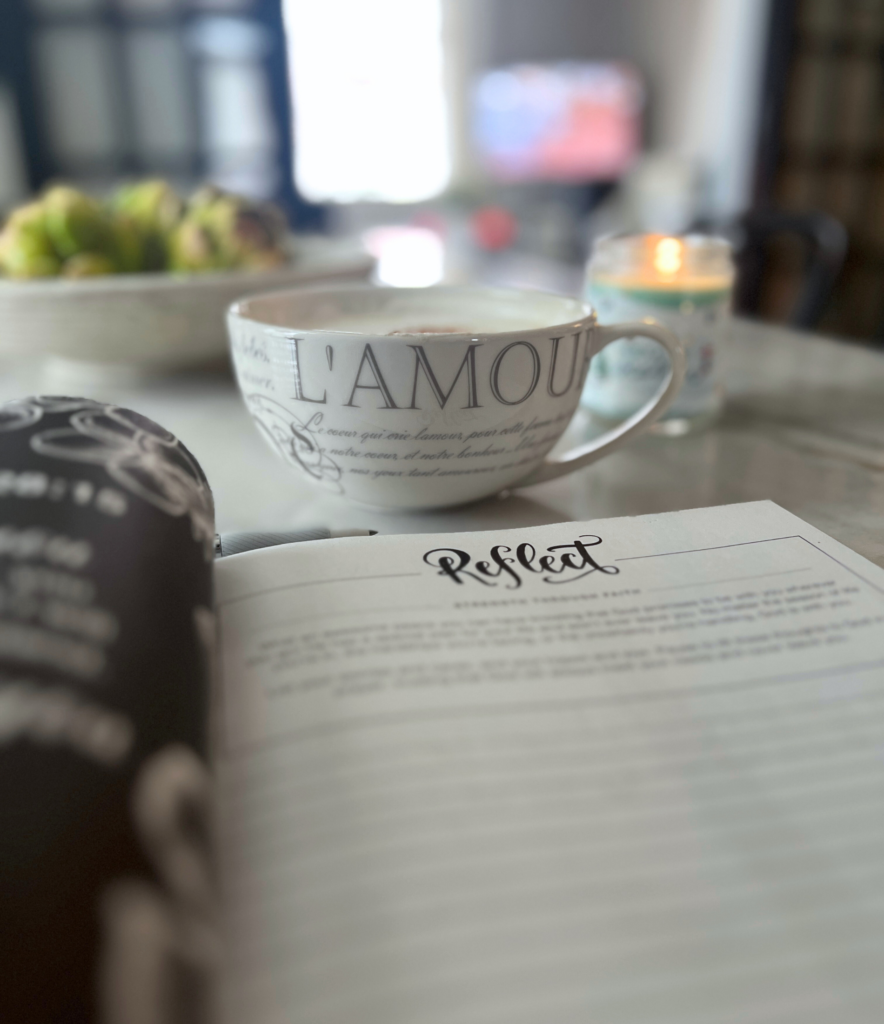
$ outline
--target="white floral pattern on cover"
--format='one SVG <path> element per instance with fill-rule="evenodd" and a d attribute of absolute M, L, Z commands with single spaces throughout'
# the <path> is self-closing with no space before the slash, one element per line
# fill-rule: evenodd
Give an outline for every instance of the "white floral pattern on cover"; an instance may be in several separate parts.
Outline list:
<path fill-rule="evenodd" d="M 45 430 L 31 437 L 31 448 L 39 454 L 71 461 L 100 464 L 119 485 L 171 516 L 189 515 L 194 539 L 201 543 L 207 561 L 214 557 L 214 511 L 211 491 L 196 462 L 174 436 L 145 417 L 128 410 L 87 400 L 63 399 L 34 399 L 15 404 L 20 411 L 9 420 L 20 419 L 15 425 L 5 426 L 0 421 L 0 429 L 18 429 L 38 421 L 45 410 L 59 412 L 71 409 L 70 426 Z M 57 403 L 51 410 L 47 403 Z"/>
<path fill-rule="evenodd" d="M 104 407 L 104 403 L 88 399 L 73 398 L 62 396 L 41 396 L 4 403 L 0 408 L 0 432 L 9 432 L 32 426 L 41 420 L 45 412 L 53 413 L 73 411 L 89 408 L 99 409 Z"/>

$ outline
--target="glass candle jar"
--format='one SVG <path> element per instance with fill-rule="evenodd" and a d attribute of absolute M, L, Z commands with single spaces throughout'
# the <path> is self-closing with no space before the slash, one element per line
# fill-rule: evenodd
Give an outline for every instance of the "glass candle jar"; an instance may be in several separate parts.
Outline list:
<path fill-rule="evenodd" d="M 592 303 L 602 324 L 653 317 L 677 334 L 685 346 L 687 365 L 685 380 L 675 402 L 654 429 L 667 434 L 682 434 L 714 420 L 723 406 L 724 390 L 721 380 L 721 344 L 729 318 L 735 272 L 730 245 L 722 238 L 698 235 L 676 237 L 651 234 L 607 237 L 597 242 L 587 268 L 585 296 Z M 581 401 L 594 417 L 606 422 L 620 420 L 637 411 L 660 386 L 670 367 L 661 346 L 643 337 L 617 340 L 592 360 Z"/>

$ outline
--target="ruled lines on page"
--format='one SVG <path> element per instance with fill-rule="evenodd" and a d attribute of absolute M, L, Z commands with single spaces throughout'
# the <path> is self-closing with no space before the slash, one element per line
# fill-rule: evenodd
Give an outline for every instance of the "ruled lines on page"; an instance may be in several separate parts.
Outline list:
<path fill-rule="evenodd" d="M 521 585 L 491 587 L 479 580 L 432 573 L 388 583 L 367 595 L 330 586 L 325 597 L 259 596 L 262 587 L 280 585 L 268 561 L 221 583 L 222 597 L 245 587 L 255 596 L 220 621 L 224 640 L 226 755 L 219 764 L 221 844 L 233 943 L 226 996 L 230 1019 L 335 1024 L 519 1024 L 599 1020 L 627 1024 L 872 1023 L 884 1013 L 884 823 L 879 812 L 884 792 L 884 573 L 775 507 L 761 504 L 579 525 L 605 541 L 592 548 L 594 569 L 580 577 L 581 557 L 549 564 L 549 584 L 531 569 L 543 549 L 568 547 L 573 524 L 523 531 L 536 555 L 513 563 Z M 361 571 L 407 572 L 437 538 L 390 538 Z M 512 573 L 495 576 L 486 533 L 447 538 L 448 548 L 487 563 L 489 581 L 512 582 Z M 328 575 L 340 576 L 353 547 L 325 557 Z M 297 557 L 301 577 L 318 579 L 318 555 Z M 517 537 L 506 534 L 501 543 L 515 553 Z"/>

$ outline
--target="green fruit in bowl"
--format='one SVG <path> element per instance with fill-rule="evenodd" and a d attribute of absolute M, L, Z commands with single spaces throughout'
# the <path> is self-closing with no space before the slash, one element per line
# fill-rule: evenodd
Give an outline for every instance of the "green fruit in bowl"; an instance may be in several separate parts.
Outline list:
<path fill-rule="evenodd" d="M 22 279 L 56 276 L 60 271 L 61 263 L 47 231 L 44 212 L 41 205 L 35 202 L 20 208 L 11 215 L 0 235 L 0 269 L 10 277 Z"/>
<path fill-rule="evenodd" d="M 201 225 L 211 235 L 216 255 L 216 266 L 228 268 L 277 266 L 286 259 L 282 244 L 286 231 L 286 223 L 281 211 L 269 204 L 256 203 L 242 197 L 223 192 L 212 186 L 207 186 L 196 192 L 188 204 L 187 219 Z"/>
<path fill-rule="evenodd" d="M 211 233 L 207 228 L 193 220 L 185 220 L 173 231 L 168 240 L 169 270 L 197 272 L 220 269 L 219 257 Z"/>
<path fill-rule="evenodd" d="M 209 202 L 192 202 L 188 207 L 187 221 L 197 225 L 211 237 L 217 265 L 225 267 L 234 267 L 236 262 L 236 254 L 234 248 L 230 243 L 231 226 L 236 216 L 236 200 L 232 197 L 219 194 Z M 204 196 L 208 189 L 203 189 L 196 197 Z"/>
<path fill-rule="evenodd" d="M 195 193 L 188 205 L 185 217 L 169 237 L 169 267 L 174 270 L 193 272 L 239 268 L 266 269 L 280 265 L 287 257 L 280 243 L 284 233 L 284 218 L 275 216 L 270 210 L 240 197 L 223 192 L 212 186 L 206 186 Z"/>
<path fill-rule="evenodd" d="M 277 264 L 285 257 L 281 247 L 281 239 L 267 212 L 255 207 L 240 206 L 230 215 L 223 236 L 225 246 L 232 258 L 239 262 L 249 262 L 250 258 L 259 256 L 263 259 L 272 258 Z"/>
<path fill-rule="evenodd" d="M 111 245 L 116 269 L 121 272 L 137 272 L 145 269 L 145 241 L 142 233 L 134 219 L 124 213 L 115 213 L 112 217 L 111 226 L 112 238 Z"/>
<path fill-rule="evenodd" d="M 111 231 L 109 221 L 100 204 L 82 193 L 68 186 L 55 186 L 46 193 L 42 200 L 46 230 L 57 253 L 63 259 L 84 251 L 107 251 L 111 242 Z"/>
<path fill-rule="evenodd" d="M 283 214 L 272 205 L 254 202 L 209 185 L 198 189 L 186 206 L 173 188 L 164 180 L 154 179 L 120 187 L 105 205 L 66 184 L 53 186 L 39 199 L 13 212 L 0 234 L 0 274 L 17 278 L 57 276 L 79 277 L 151 271 L 200 272 L 243 268 L 256 270 L 276 268 L 287 259 L 283 243 L 287 228 Z"/>
<path fill-rule="evenodd" d="M 105 254 L 90 252 L 81 252 L 67 259 L 64 263 L 62 269 L 62 276 L 66 278 L 75 279 L 113 274 L 117 272 L 117 267 Z"/>
<path fill-rule="evenodd" d="M 141 269 L 152 271 L 166 269 L 168 257 L 168 236 L 174 231 L 182 216 L 184 205 L 176 191 L 162 179 L 152 179 L 123 186 L 115 193 L 110 202 L 111 211 L 117 215 L 127 218 L 135 227 L 140 234 L 141 256 Z"/>
<path fill-rule="evenodd" d="M 152 179 L 147 181 L 121 186 L 112 197 L 110 205 L 112 209 L 128 216 L 143 230 L 163 233 L 172 230 L 181 218 L 184 207 L 183 202 L 171 185 L 161 179 Z"/>

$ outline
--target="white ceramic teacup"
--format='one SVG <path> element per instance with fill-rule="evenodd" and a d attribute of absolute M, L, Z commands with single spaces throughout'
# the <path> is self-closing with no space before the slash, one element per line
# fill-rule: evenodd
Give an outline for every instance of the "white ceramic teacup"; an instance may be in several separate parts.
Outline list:
<path fill-rule="evenodd" d="M 684 353 L 676 336 L 653 321 L 600 327 L 592 307 L 578 300 L 537 292 L 478 287 L 405 289 L 355 287 L 300 289 L 254 296 L 235 303 L 227 314 L 233 359 L 240 390 L 257 425 L 284 460 L 324 486 L 363 504 L 400 509 L 418 509 L 463 504 L 510 487 L 542 482 L 583 467 L 609 453 L 652 424 L 672 402 L 684 375 Z M 645 407 L 608 433 L 553 460 L 545 457 L 567 427 L 577 406 L 590 359 L 613 340 L 639 334 L 653 339 L 668 351 L 672 373 Z"/>

